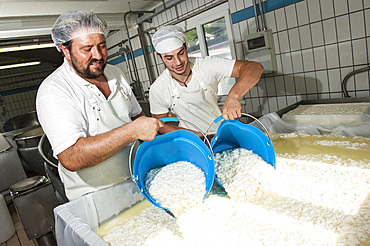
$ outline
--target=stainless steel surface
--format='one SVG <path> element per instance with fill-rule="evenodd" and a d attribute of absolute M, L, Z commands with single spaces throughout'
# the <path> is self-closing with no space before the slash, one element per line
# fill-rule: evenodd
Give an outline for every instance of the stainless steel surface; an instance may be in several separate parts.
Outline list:
<path fill-rule="evenodd" d="M 38 121 L 36 112 L 34 111 L 33 111 L 26 114 L 17 116 L 12 118 L 8 120 L 3 124 L 3 128 L 5 132 L 6 132 L 18 129 L 25 128 L 31 126 L 36 126 L 40 125 L 39 121 Z"/>
<path fill-rule="evenodd" d="M 18 194 L 22 192 L 26 191 L 32 188 L 36 187 L 40 185 L 48 182 L 48 181 L 45 176 L 35 176 L 21 181 L 11 186 L 10 191 L 12 195 L 14 194 Z"/>
<path fill-rule="evenodd" d="M 0 191 L 7 190 L 11 186 L 18 182 L 27 178 L 26 174 L 18 154 L 15 148 L 13 147 L 12 147 L 6 151 L 0 153 Z"/>
<path fill-rule="evenodd" d="M 38 150 L 38 145 L 40 140 L 44 133 L 40 125 L 35 128 L 24 132 L 14 137 L 14 141 L 16 142 L 17 146 L 17 151 L 20 157 L 27 165 L 31 170 L 41 175 L 45 175 L 45 171 L 43 163 L 43 159 Z"/>
<path fill-rule="evenodd" d="M 327 99 L 307 100 L 303 100 L 277 111 L 276 113 L 281 117 L 286 113 L 294 109 L 300 105 L 304 105 L 321 104 L 330 104 L 349 103 L 353 103 L 370 102 L 370 97 L 359 97 L 355 98 L 345 98 Z"/>
<path fill-rule="evenodd" d="M 343 80 L 343 81 L 341 85 L 342 91 L 345 97 L 350 97 L 347 90 L 347 83 L 349 78 L 354 75 L 359 73 L 368 71 L 370 70 L 370 66 L 356 70 L 353 71 L 347 74 Z"/>
<path fill-rule="evenodd" d="M 60 204 L 61 204 L 65 203 L 69 201 L 65 193 L 64 185 L 61 180 L 59 175 L 58 168 L 58 160 L 53 157 L 53 152 L 50 143 L 47 138 L 45 134 L 41 137 L 38 147 L 38 150 L 44 161 L 45 173 L 51 182 L 56 192 L 57 198 Z"/>
<path fill-rule="evenodd" d="M 12 199 L 18 215 L 21 221 L 27 236 L 30 239 L 43 237 L 54 230 L 54 218 L 53 209 L 59 205 L 50 181 L 46 179 L 41 182 L 33 182 L 37 179 L 42 180 L 42 176 L 38 176 L 29 182 L 25 181 L 10 188 L 12 191 L 14 188 L 24 190 L 21 192 L 15 193 L 11 192 Z M 22 189 L 23 183 L 25 187 Z"/>

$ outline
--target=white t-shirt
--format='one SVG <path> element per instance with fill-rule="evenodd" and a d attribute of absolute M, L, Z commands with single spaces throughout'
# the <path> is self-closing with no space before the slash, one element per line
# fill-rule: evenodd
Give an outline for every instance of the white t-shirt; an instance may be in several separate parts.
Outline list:
<path fill-rule="evenodd" d="M 185 88 L 176 82 L 176 86 L 180 94 L 183 90 L 192 91 L 198 91 L 200 87 L 199 83 L 191 83 L 193 80 L 200 79 L 195 77 L 201 77 L 205 84 L 211 87 L 214 91 L 218 91 L 218 83 L 225 78 L 230 77 L 234 68 L 235 60 L 214 56 L 210 56 L 203 58 L 197 58 L 189 57 L 189 62 L 193 64 L 192 67 L 193 73 L 192 78 Z M 170 86 L 170 80 L 172 79 L 167 68 L 156 80 L 150 87 L 149 94 L 150 110 L 152 114 L 164 114 L 169 112 L 173 101 L 173 93 Z M 199 108 L 203 107 L 199 104 Z M 177 116 L 181 118 L 181 114 Z"/>
<path fill-rule="evenodd" d="M 131 113 L 131 117 L 138 115 L 142 110 L 123 74 L 120 69 L 108 64 L 104 70 L 104 74 L 107 79 L 111 92 L 110 96 L 106 99 L 97 87 L 93 85 L 76 74 L 69 64 L 66 58 L 63 64 L 43 81 L 38 90 L 36 101 L 36 108 L 39 121 L 51 144 L 55 156 L 62 152 L 74 144 L 79 138 L 97 135 L 97 128 L 95 115 L 91 105 L 81 87 L 87 87 L 91 94 L 99 103 L 106 100 L 112 100 L 117 94 L 117 87 L 119 84 L 125 94 L 131 99 L 132 108 Z"/>

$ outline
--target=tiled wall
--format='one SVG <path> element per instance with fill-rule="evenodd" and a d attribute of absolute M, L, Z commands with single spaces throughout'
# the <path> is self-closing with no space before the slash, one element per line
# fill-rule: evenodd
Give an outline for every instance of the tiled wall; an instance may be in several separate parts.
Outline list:
<path fill-rule="evenodd" d="M 242 111 L 257 115 L 261 115 L 281 109 L 298 101 L 307 99 L 338 98 L 342 97 L 341 84 L 343 79 L 349 72 L 369 65 L 370 55 L 368 51 L 370 47 L 370 1 L 366 0 L 269 0 L 263 2 L 267 29 L 272 29 L 273 33 L 278 69 L 276 73 L 263 75 L 258 85 L 245 95 L 243 99 L 245 105 Z M 237 59 L 247 59 L 244 43 L 244 36 L 256 32 L 256 26 L 252 0 L 228 0 L 232 23 L 232 29 Z M 170 9 L 154 18 L 152 24 L 145 24 L 145 29 L 160 27 L 201 10 L 207 6 L 221 1 L 187 0 L 174 8 Z M 354 97 L 370 97 L 369 71 L 351 77 L 348 82 L 348 90 L 350 95 Z M 141 56 L 135 58 L 144 83 L 144 87 L 147 91 L 150 83 L 145 71 L 147 66 Z M 156 77 L 164 68 L 160 61 L 156 59 L 157 66 L 152 68 Z M 136 39 L 134 51 L 141 48 Z M 151 65 L 155 64 L 152 58 Z"/>
<path fill-rule="evenodd" d="M 37 90 L 39 85 L 55 68 L 49 64 L 43 63 L 36 68 L 32 66 L 28 67 L 16 68 L 0 70 L 0 94 L 2 98 L 3 104 L 0 108 L 0 130 L 2 130 L 2 126 L 7 120 L 19 115 L 25 114 L 32 111 L 35 111 L 35 101 Z M 0 59 L 0 62 L 10 62 L 13 58 L 2 55 Z"/>

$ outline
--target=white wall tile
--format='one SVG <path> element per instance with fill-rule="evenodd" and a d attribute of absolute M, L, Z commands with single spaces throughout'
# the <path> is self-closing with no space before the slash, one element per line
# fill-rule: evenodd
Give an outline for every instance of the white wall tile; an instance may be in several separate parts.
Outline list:
<path fill-rule="evenodd" d="M 253 5 L 253 0 L 244 0 L 245 9 L 246 8 L 254 6 Z M 240 1 L 242 0 L 238 0 L 236 1 Z"/>
<path fill-rule="evenodd" d="M 314 70 L 314 62 L 313 51 L 312 49 L 302 50 L 303 62 L 303 67 L 305 72 L 312 71 Z"/>
<path fill-rule="evenodd" d="M 295 73 L 299 73 L 303 72 L 302 54 L 301 51 L 291 52 L 292 57 L 293 71 Z"/>
<path fill-rule="evenodd" d="M 324 43 L 323 33 L 322 26 L 322 22 L 316 22 L 318 23 L 311 24 L 311 31 L 313 46 L 317 46 L 325 44 Z"/>
<path fill-rule="evenodd" d="M 323 22 L 324 38 L 325 44 L 329 44 L 337 42 L 337 38 L 335 22 L 333 18 L 328 20 L 327 20 Z"/>
<path fill-rule="evenodd" d="M 282 61 L 283 73 L 285 74 L 289 74 L 293 73 L 293 71 L 291 57 L 290 53 L 286 53 L 281 55 Z"/>
<path fill-rule="evenodd" d="M 275 97 L 268 97 L 267 100 L 268 100 L 269 110 L 270 112 L 274 112 L 278 111 L 278 105 L 277 98 Z"/>
<path fill-rule="evenodd" d="M 255 88 L 257 88 L 259 97 L 266 97 L 267 95 L 266 90 L 266 86 L 265 79 L 263 78 L 261 78 L 256 87 L 255 85 Z"/>
<path fill-rule="evenodd" d="M 233 32 L 233 36 L 234 42 L 238 42 L 242 41 L 241 35 L 240 34 L 239 23 L 234 24 L 232 26 Z"/>
<path fill-rule="evenodd" d="M 307 0 L 309 16 L 310 23 L 321 20 L 320 2 L 320 0 L 309 0 L 308 2 Z"/>
<path fill-rule="evenodd" d="M 354 75 L 355 77 L 356 89 L 361 90 L 368 90 L 369 88 L 369 74 L 367 73 L 361 73 Z M 356 69 L 358 69 L 357 66 Z"/>
<path fill-rule="evenodd" d="M 287 96 L 287 104 L 290 105 L 291 105 L 297 102 L 297 97 L 295 96 Z"/>
<path fill-rule="evenodd" d="M 305 73 L 305 77 L 307 93 L 315 93 L 319 92 L 317 90 L 316 77 L 315 72 L 311 72 L 309 73 Z"/>
<path fill-rule="evenodd" d="M 253 33 L 257 32 L 256 31 L 256 23 L 254 18 L 250 19 L 249 19 L 245 22 L 243 22 L 247 24 L 247 28 L 244 30 L 246 31 L 245 35 Z M 244 37 L 243 35 L 242 37 Z M 242 28 L 241 29 L 242 31 Z"/>
<path fill-rule="evenodd" d="M 340 60 L 340 64 L 342 67 L 345 66 L 349 66 L 353 64 L 352 54 L 352 50 L 351 43 L 350 41 L 348 42 L 339 43 L 339 50 Z"/>
<path fill-rule="evenodd" d="M 352 38 L 360 38 L 365 36 L 364 16 L 363 13 L 363 12 L 358 12 L 350 14 L 350 22 Z"/>
<path fill-rule="evenodd" d="M 322 0 L 320 1 L 322 17 L 324 19 L 330 18 L 334 16 L 334 9 L 333 0 Z"/>
<path fill-rule="evenodd" d="M 370 45 L 370 38 L 367 38 L 367 46 L 369 49 Z M 370 52 L 367 52 L 368 59 L 368 63 L 370 63 Z"/>
<path fill-rule="evenodd" d="M 236 9 L 236 5 L 235 1 L 237 0 L 230 0 L 228 1 L 229 5 L 230 13 L 232 14 L 238 11 Z"/>
<path fill-rule="evenodd" d="M 281 96 L 285 95 L 286 90 L 285 89 L 284 79 L 283 76 L 276 76 L 275 78 L 275 82 L 276 94 L 277 96 Z"/>
<path fill-rule="evenodd" d="M 350 12 L 357 11 L 363 9 L 363 3 L 362 5 L 363 1 L 361 0 L 350 0 L 348 1 L 349 5 L 349 10 Z M 366 0 L 365 1 L 366 3 Z"/>
<path fill-rule="evenodd" d="M 287 101 L 285 97 L 277 97 L 278 107 L 280 109 L 282 109 L 288 106 L 287 103 Z"/>
<path fill-rule="evenodd" d="M 311 48 L 312 46 L 311 37 L 311 33 L 310 26 L 308 25 L 303 26 L 299 27 L 299 32 L 301 45 L 302 49 Z"/>
<path fill-rule="evenodd" d="M 370 1 L 366 1 L 366 0 L 364 2 L 364 8 L 369 8 L 370 6 Z"/>
<path fill-rule="evenodd" d="M 239 11 L 245 9 L 244 2 L 245 1 L 237 0 L 236 1 L 236 11 Z"/>
<path fill-rule="evenodd" d="M 199 1 L 197 0 L 192 0 L 192 3 L 193 9 L 198 8 L 199 8 L 200 4 L 199 6 Z"/>
<path fill-rule="evenodd" d="M 287 33 L 287 31 L 282 31 L 284 32 L 279 32 L 278 35 L 280 47 L 280 52 L 283 53 L 290 51 L 289 41 Z"/>
<path fill-rule="evenodd" d="M 298 26 L 296 11 L 295 5 L 293 4 L 286 7 L 285 8 L 285 12 L 287 20 L 287 24 L 288 28 L 292 28 Z"/>
<path fill-rule="evenodd" d="M 276 33 L 274 33 L 273 36 L 275 51 L 276 54 L 280 53 L 280 47 L 278 38 L 278 34 Z"/>
<path fill-rule="evenodd" d="M 265 13 L 265 17 L 266 25 L 267 29 L 271 29 L 274 34 L 277 30 L 275 18 L 275 16 L 274 12 L 267 12 L 269 13 Z"/>
<path fill-rule="evenodd" d="M 335 14 L 336 16 L 348 13 L 348 5 L 347 0 L 335 0 L 334 8 Z"/>
<path fill-rule="evenodd" d="M 246 21 L 243 21 L 238 23 L 239 25 L 240 33 L 241 37 L 241 40 L 244 40 L 245 36 L 249 34 L 247 22 Z"/>
<path fill-rule="evenodd" d="M 250 89 L 249 92 L 252 98 L 253 97 L 258 97 L 258 91 L 256 87 L 254 87 Z"/>
<path fill-rule="evenodd" d="M 281 55 L 276 55 L 277 67 L 277 72 L 278 74 L 282 74 L 283 73 L 281 61 Z"/>
<path fill-rule="evenodd" d="M 243 43 L 240 42 L 235 44 L 236 52 L 236 59 L 240 60 L 244 60 L 245 55 L 244 57 L 243 47 Z"/>
<path fill-rule="evenodd" d="M 286 30 L 287 28 L 286 18 L 285 13 L 283 8 L 279 8 L 281 9 L 277 9 L 275 12 L 276 21 L 277 25 L 277 30 L 279 31 Z"/>
<path fill-rule="evenodd" d="M 327 67 L 326 62 L 326 58 L 325 51 L 324 47 L 318 47 L 313 49 L 314 53 L 315 69 L 317 70 L 322 69 L 326 69 Z"/>
<path fill-rule="evenodd" d="M 358 40 L 354 40 L 352 41 L 352 45 L 354 60 L 354 65 L 359 65 L 366 64 L 367 62 L 367 53 L 369 52 L 363 52 L 367 50 L 366 47 L 366 40 L 364 39 L 360 39 Z"/>
<path fill-rule="evenodd" d="M 369 36 L 370 34 L 370 9 L 366 9 L 368 10 L 365 10 L 365 21 L 366 21 L 365 23 L 367 36 Z"/>
<path fill-rule="evenodd" d="M 267 96 L 269 97 L 274 96 L 276 95 L 275 86 L 274 78 L 272 77 L 267 77 L 265 78 L 266 84 L 266 88 Z"/>
<path fill-rule="evenodd" d="M 318 92 L 322 93 L 329 92 L 329 87 L 328 82 L 327 71 L 317 71 L 316 74 L 316 79 L 318 88 Z"/>
<path fill-rule="evenodd" d="M 331 69 L 333 70 L 328 70 L 328 72 L 329 88 L 330 92 L 340 92 L 341 90 L 341 85 L 340 70 L 338 69 Z"/>
<path fill-rule="evenodd" d="M 295 28 L 293 29 L 288 30 L 290 45 L 291 52 L 292 51 L 301 50 L 300 41 L 298 28 Z"/>
<path fill-rule="evenodd" d="M 298 94 L 306 94 L 306 86 L 305 81 L 304 74 L 300 73 L 301 74 L 295 74 L 294 77 L 294 81 L 297 95 Z"/>
<path fill-rule="evenodd" d="M 355 86 L 354 88 L 354 76 L 352 76 L 347 80 L 346 89 L 347 87 L 347 91 L 352 90 L 354 90 Z M 346 75 L 354 70 L 353 69 L 352 67 L 348 68 L 343 68 L 341 69 L 342 81 L 345 76 Z M 353 95 L 352 93 L 349 94 Z"/>
<path fill-rule="evenodd" d="M 338 47 L 338 45 L 336 44 L 334 44 L 332 45 L 325 46 L 325 48 L 327 59 L 327 63 L 328 69 L 332 68 L 336 68 L 339 67 Z"/>
<path fill-rule="evenodd" d="M 336 24 L 338 39 L 339 42 L 349 40 L 351 36 L 350 35 L 350 26 L 349 17 L 348 15 L 344 15 L 342 16 L 336 17 Z"/>
<path fill-rule="evenodd" d="M 288 95 L 295 95 L 296 93 L 295 84 L 294 80 L 293 75 L 287 75 L 289 76 L 284 76 L 284 80 L 286 93 Z"/>
<path fill-rule="evenodd" d="M 305 25 L 309 23 L 308 12 L 307 5 L 306 1 L 301 1 L 296 4 L 298 20 L 298 23 L 300 26 Z"/>

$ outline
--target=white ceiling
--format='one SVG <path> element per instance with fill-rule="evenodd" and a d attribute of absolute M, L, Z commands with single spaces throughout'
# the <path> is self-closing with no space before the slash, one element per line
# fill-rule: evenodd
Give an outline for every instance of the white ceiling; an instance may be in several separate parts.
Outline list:
<path fill-rule="evenodd" d="M 52 25 L 60 14 L 73 9 L 80 9 L 92 11 L 108 22 L 109 30 L 119 29 L 124 27 L 123 14 L 129 11 L 151 10 L 162 3 L 162 1 L 152 0 L 105 0 L 101 1 L 93 0 L 82 0 L 78 1 L 74 0 L 0 0 L 0 41 L 22 38 L 50 35 Z M 129 15 L 127 19 L 129 25 L 134 24 L 137 17 L 136 15 Z"/>

